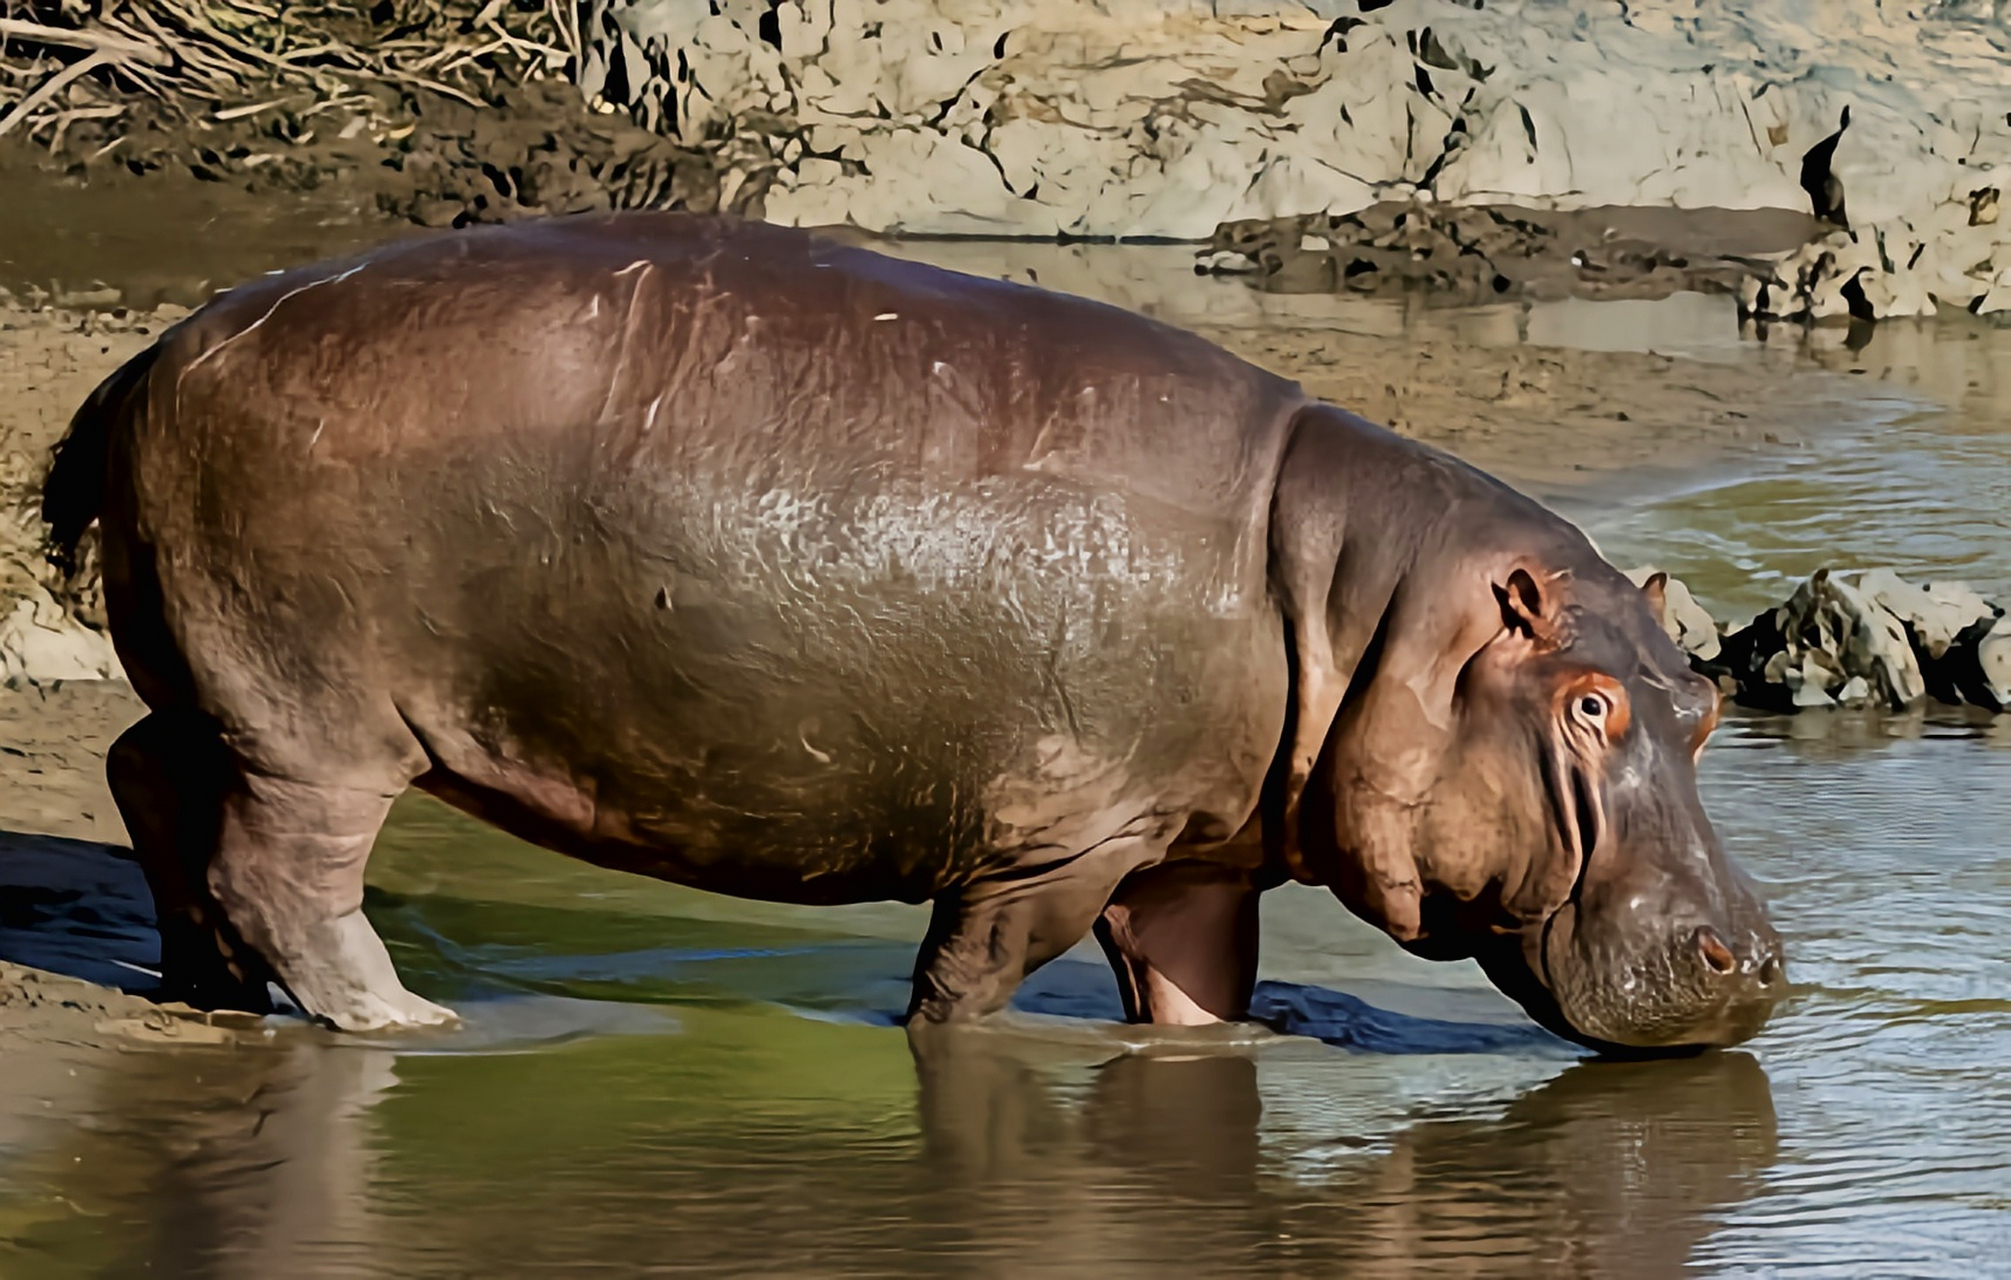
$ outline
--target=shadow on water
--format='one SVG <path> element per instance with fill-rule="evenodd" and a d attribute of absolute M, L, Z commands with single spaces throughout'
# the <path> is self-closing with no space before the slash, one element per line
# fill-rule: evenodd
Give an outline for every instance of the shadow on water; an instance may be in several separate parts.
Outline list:
<path fill-rule="evenodd" d="M 138 866 L 124 850 L 92 842 L 0 831 L 0 959 L 71 976 L 145 997 L 156 993 L 160 948 L 152 898 Z"/>
<path fill-rule="evenodd" d="M 419 901 L 372 888 L 366 902 L 408 981 L 426 994 L 454 1005 L 536 995 L 647 1005 L 770 1004 L 819 1018 L 892 1026 L 905 1005 L 914 948 L 900 941 L 835 936 L 777 926 L 687 918 L 589 912 L 513 904 L 507 908 L 434 893 Z M 159 943 L 150 892 L 127 850 L 98 843 L 0 831 L 0 958 L 149 997 L 158 994 Z M 1264 982 L 1258 986 L 1252 1019 L 1276 1031 L 1362 1052 L 1397 1055 L 1512 1052 L 1567 1055 L 1576 1051 L 1532 1024 L 1465 1023 L 1387 1011 L 1346 993 L 1296 983 Z M 1118 995 L 1106 966 L 1064 957 L 1032 976 L 1014 1002 L 1016 1010 L 1040 1016 L 1119 1022 L 1123 1016 Z M 592 950 L 552 949 L 579 938 L 592 938 Z"/>

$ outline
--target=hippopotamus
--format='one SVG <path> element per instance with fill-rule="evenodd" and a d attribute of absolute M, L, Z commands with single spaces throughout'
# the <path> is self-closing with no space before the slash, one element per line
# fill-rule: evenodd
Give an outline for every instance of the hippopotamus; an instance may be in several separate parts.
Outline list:
<path fill-rule="evenodd" d="M 694 215 L 624 212 L 440 233 L 252 281 L 211 300 L 104 382 L 74 417 L 44 488 L 52 556 L 65 563 L 96 521 L 110 636 L 148 714 L 110 750 L 107 777 L 162 914 L 164 982 L 195 1002 L 244 1001 L 274 983 L 302 1010 L 343 1030 L 414 1026 L 454 1016 L 406 989 L 362 909 L 366 860 L 394 799 L 412 785 L 523 839 L 600 865 L 724 894 L 798 904 L 932 903 L 906 1018 L 921 1029 L 992 1015 L 1028 973 L 1095 932 L 1132 1021 L 1189 1025 L 1246 1017 L 1255 979 L 1259 895 L 1289 880 L 1321 886 L 1417 956 L 1472 959 L 1542 1026 L 1610 1053 L 1728 1045 L 1754 1035 L 1784 983 L 1780 944 L 1753 883 L 1726 857 L 1699 800 L 1694 763 L 1718 716 L 1718 697 L 1658 625 L 1659 581 L 1638 589 L 1566 521 L 1478 470 L 1339 409 L 1189 333 L 1092 301 L 909 263 L 803 231 Z"/>

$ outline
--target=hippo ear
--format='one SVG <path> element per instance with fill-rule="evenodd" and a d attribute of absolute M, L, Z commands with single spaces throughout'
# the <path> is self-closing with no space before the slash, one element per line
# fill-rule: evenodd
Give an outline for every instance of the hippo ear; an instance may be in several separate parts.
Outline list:
<path fill-rule="evenodd" d="M 1543 645 L 1555 644 L 1559 631 L 1555 615 L 1557 604 L 1556 593 L 1547 591 L 1525 567 L 1517 566 L 1504 579 L 1493 584 L 1493 590 L 1500 608 L 1503 625 L 1511 632 Z"/>
<path fill-rule="evenodd" d="M 1667 600 L 1666 589 L 1668 578 L 1667 572 L 1657 571 L 1650 575 L 1642 582 L 1640 589 L 1647 601 L 1650 611 L 1658 625 L 1667 631 Z"/>

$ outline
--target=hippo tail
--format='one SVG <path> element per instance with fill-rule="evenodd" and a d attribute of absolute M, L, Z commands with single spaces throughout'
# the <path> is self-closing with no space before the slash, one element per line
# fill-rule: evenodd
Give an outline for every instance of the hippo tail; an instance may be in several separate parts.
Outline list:
<path fill-rule="evenodd" d="M 40 511 L 47 528 L 43 547 L 48 560 L 68 579 L 77 572 L 79 547 L 88 528 L 100 518 L 105 500 L 109 442 L 112 425 L 122 416 L 134 392 L 143 385 L 160 351 L 157 343 L 126 362 L 92 392 L 73 418 L 63 438 L 55 445 L 52 465 L 43 484 Z"/>

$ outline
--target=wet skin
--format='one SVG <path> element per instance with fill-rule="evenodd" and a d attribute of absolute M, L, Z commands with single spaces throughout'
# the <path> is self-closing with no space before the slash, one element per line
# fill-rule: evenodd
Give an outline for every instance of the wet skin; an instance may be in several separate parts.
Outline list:
<path fill-rule="evenodd" d="M 1724 857 L 1697 800 L 1693 761 L 1717 708 L 1637 591 L 1566 523 L 1481 473 L 1303 394 L 1193 336 L 1083 300 L 906 264 L 788 230 L 653 213 L 552 221 L 428 238 L 262 280 L 220 297 L 114 376 L 79 413 L 44 496 L 59 551 L 100 518 L 108 611 L 122 660 L 152 712 L 113 749 L 109 778 L 160 903 L 171 980 L 197 1000 L 235 999 L 273 976 L 308 1010 L 344 1028 L 425 1023 L 452 1015 L 405 991 L 361 909 L 364 861 L 392 797 L 415 784 L 520 836 L 595 862 L 724 893 L 789 902 L 933 901 L 910 1008 L 917 1027 L 987 1015 L 1035 968 L 1095 929 L 1135 1020 L 1191 1023 L 1245 1015 L 1255 972 L 1257 895 L 1289 877 L 1321 884 L 1420 955 L 1473 957 L 1542 1023 L 1590 1045 L 1648 1050 L 1735 1043 L 1756 1031 L 1782 981 L 1778 944 L 1752 887 Z"/>

